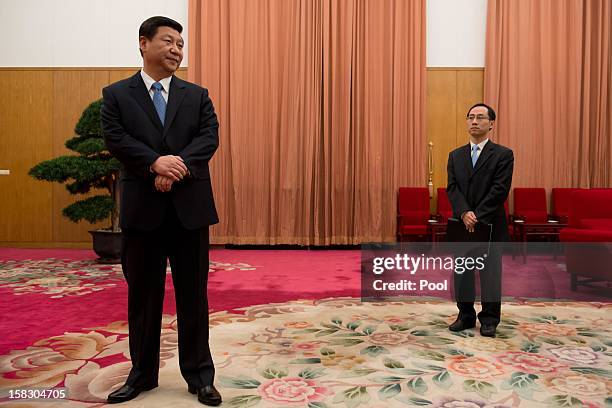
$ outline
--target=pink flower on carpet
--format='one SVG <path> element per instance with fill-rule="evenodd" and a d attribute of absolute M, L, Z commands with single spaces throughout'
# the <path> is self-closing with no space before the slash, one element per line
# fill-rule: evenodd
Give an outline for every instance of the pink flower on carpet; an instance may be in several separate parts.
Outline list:
<path fill-rule="evenodd" d="M 596 397 L 603 397 L 612 395 L 612 380 L 607 380 L 601 377 L 593 375 L 570 374 L 565 373 L 545 378 L 544 382 L 547 386 L 564 394 L 571 395 L 578 398 L 583 397 L 591 398 Z"/>
<path fill-rule="evenodd" d="M 398 316 L 385 316 L 384 319 L 384 321 L 389 323 L 398 324 L 405 322 L 406 319 Z"/>
<path fill-rule="evenodd" d="M 473 357 L 457 356 L 449 360 L 448 369 L 462 376 L 474 379 L 489 379 L 501 376 L 504 374 L 503 366 L 499 364 L 480 357 Z"/>
<path fill-rule="evenodd" d="M 303 405 L 308 403 L 322 401 L 328 396 L 334 393 L 326 387 L 318 386 L 315 381 L 298 377 L 287 377 L 285 378 L 275 378 L 260 385 L 259 390 L 263 399 L 275 403 L 285 406 Z"/>
<path fill-rule="evenodd" d="M 318 349 L 319 347 L 319 343 L 317 342 L 306 342 L 304 343 L 297 343 L 292 346 L 296 349 L 303 350 L 311 350 Z"/>
<path fill-rule="evenodd" d="M 577 334 L 577 330 L 575 328 L 559 324 L 539 323 L 520 323 L 518 326 L 519 331 L 523 333 L 528 336 L 542 336 L 561 337 L 572 336 Z"/>
<path fill-rule="evenodd" d="M 534 353 L 530 353 L 519 351 L 509 351 L 497 358 L 502 364 L 507 365 L 530 374 L 555 373 L 558 369 L 566 367 L 554 359 Z"/>
<path fill-rule="evenodd" d="M 312 327 L 312 324 L 308 322 L 303 321 L 300 321 L 296 322 L 288 322 L 284 324 L 285 327 L 290 328 L 300 329 Z"/>
<path fill-rule="evenodd" d="M 596 363 L 598 356 L 591 348 L 587 347 L 582 347 L 562 346 L 558 347 L 549 349 L 549 352 L 559 359 L 573 363 L 586 365 Z"/>

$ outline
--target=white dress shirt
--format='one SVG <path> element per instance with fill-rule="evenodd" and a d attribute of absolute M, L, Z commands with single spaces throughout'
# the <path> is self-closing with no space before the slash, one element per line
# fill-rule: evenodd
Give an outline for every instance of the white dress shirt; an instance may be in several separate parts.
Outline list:
<path fill-rule="evenodd" d="M 159 82 L 163 88 L 161 92 L 164 99 L 167 104 L 168 100 L 170 87 L 170 83 L 172 78 L 172 76 L 167 77 L 160 80 L 156 81 L 152 78 L 141 68 L 141 75 L 147 89 L 151 98 L 153 99 L 154 89 L 153 91 L 152 86 L 155 82 Z"/>
<path fill-rule="evenodd" d="M 476 152 L 477 158 L 479 157 L 484 147 L 488 141 L 489 139 L 487 138 L 478 144 L 478 149 Z M 470 148 L 472 152 L 475 144 L 472 141 L 471 140 L 470 143 Z"/>

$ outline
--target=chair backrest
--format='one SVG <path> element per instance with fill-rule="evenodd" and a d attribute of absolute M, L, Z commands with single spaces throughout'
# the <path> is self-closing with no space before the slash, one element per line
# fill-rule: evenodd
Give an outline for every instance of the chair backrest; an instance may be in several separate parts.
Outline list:
<path fill-rule="evenodd" d="M 551 195 L 551 214 L 557 217 L 562 217 L 564 218 L 569 217 L 571 206 L 571 201 L 572 193 L 581 189 L 577 188 L 552 188 Z"/>
<path fill-rule="evenodd" d="M 606 189 L 582 189 L 575 191 L 571 194 L 571 203 L 569 219 L 569 226 L 576 228 L 605 229 L 605 230 L 612 229 L 612 188 Z"/>
<path fill-rule="evenodd" d="M 546 192 L 544 188 L 514 188 L 514 216 L 517 218 L 521 218 L 530 223 L 543 223 L 548 221 L 548 215 L 546 197 Z"/>
<path fill-rule="evenodd" d="M 430 215 L 429 194 L 428 188 L 424 187 L 400 187 L 398 193 L 398 215 L 404 216 L 405 221 L 419 223 L 426 223 Z"/>
<path fill-rule="evenodd" d="M 450 202 L 445 188 L 439 187 L 441 188 L 437 188 L 437 214 L 442 217 L 442 220 L 445 221 L 452 217 L 453 213 L 452 207 Z"/>

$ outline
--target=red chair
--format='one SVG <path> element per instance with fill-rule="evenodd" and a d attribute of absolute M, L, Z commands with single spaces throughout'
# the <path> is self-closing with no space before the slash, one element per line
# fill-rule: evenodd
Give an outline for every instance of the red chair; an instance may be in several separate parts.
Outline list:
<path fill-rule="evenodd" d="M 523 258 L 523 262 L 527 263 L 527 241 L 558 241 L 559 231 L 563 224 L 549 219 L 547 208 L 546 192 L 544 188 L 514 188 L 514 211 L 513 220 L 514 240 L 518 242 L 522 242 L 521 250 Z"/>
<path fill-rule="evenodd" d="M 437 212 L 436 217 L 439 222 L 447 223 L 448 218 L 453 217 L 453 211 L 445 188 L 437 188 Z"/>
<path fill-rule="evenodd" d="M 563 223 L 567 223 L 568 221 L 571 205 L 571 201 L 572 193 L 582 189 L 574 188 L 552 188 L 551 195 L 551 214 L 553 218 Z"/>
<path fill-rule="evenodd" d="M 546 193 L 545 188 L 514 188 L 514 219 L 522 220 L 526 223 L 532 224 L 547 223 L 549 218 L 547 210 Z"/>
<path fill-rule="evenodd" d="M 397 230 L 398 240 L 401 241 L 406 237 L 419 238 L 426 238 L 428 233 L 428 221 L 430 217 L 429 190 L 425 187 L 400 187 L 398 194 L 398 209 Z"/>
<path fill-rule="evenodd" d="M 579 284 L 588 284 L 592 282 L 603 281 L 612 282 L 612 276 L 612 219 L 612 189 L 581 189 L 571 193 L 571 205 L 569 215 L 568 227 L 561 230 L 560 235 L 560 241 L 564 243 L 567 269 L 570 274 L 571 289 L 576 290 Z M 590 245 L 586 243 L 599 243 Z M 578 277 L 587 278 L 582 280 Z"/>

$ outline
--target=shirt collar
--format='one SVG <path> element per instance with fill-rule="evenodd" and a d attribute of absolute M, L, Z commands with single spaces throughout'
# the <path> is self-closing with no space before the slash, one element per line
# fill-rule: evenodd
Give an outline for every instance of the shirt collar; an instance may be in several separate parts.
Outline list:
<path fill-rule="evenodd" d="M 155 82 L 159 82 L 162 86 L 164 91 L 167 93 L 169 92 L 169 88 L 172 77 L 172 76 L 167 77 L 162 79 L 158 81 L 156 81 L 147 74 L 144 70 L 145 69 L 141 69 L 141 75 L 146 87 L 147 91 L 151 91 L 151 87 Z"/>
<path fill-rule="evenodd" d="M 489 140 L 488 138 L 478 144 L 478 151 L 482 151 L 484 147 Z M 471 150 L 473 150 L 473 146 L 475 145 L 470 139 L 470 146 Z"/>

